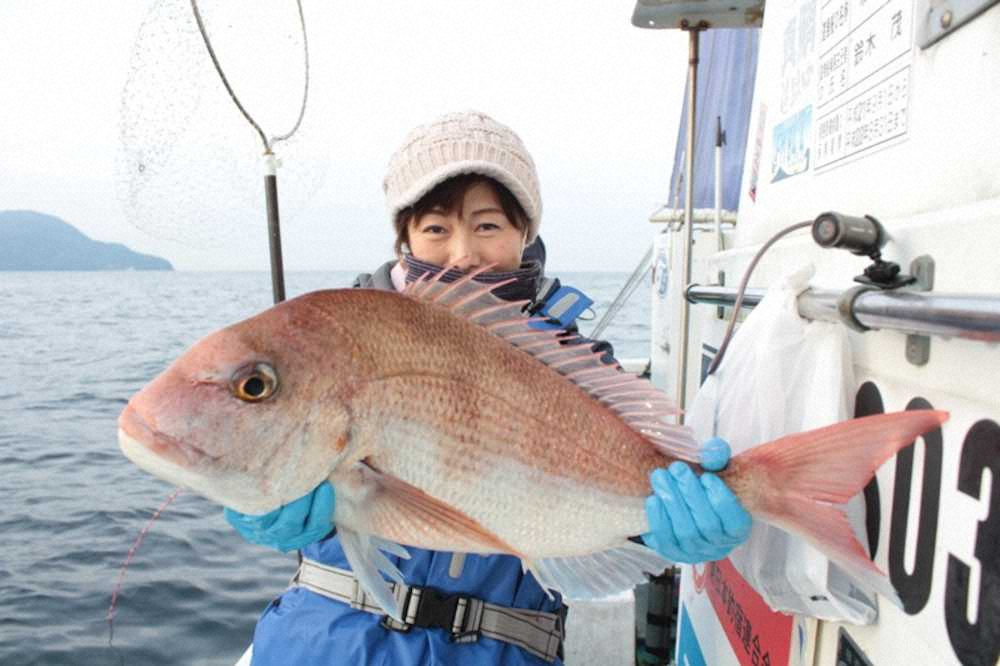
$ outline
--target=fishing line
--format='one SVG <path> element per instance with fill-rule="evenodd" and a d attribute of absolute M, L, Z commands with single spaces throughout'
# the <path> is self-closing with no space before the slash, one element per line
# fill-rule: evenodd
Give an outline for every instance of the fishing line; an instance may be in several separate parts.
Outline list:
<path fill-rule="evenodd" d="M 140 532 L 127 554 L 126 558 L 120 569 L 106 617 L 109 628 L 108 646 L 113 648 L 113 624 L 117 603 L 123 584 L 127 569 L 150 529 L 166 508 L 182 493 L 182 489 L 178 488 L 165 499 L 152 515 L 148 522 Z"/>
<path fill-rule="evenodd" d="M 796 223 L 783 229 L 770 238 L 755 255 L 743 275 L 737 293 L 737 297 L 733 306 L 733 310 L 723 339 L 718 351 L 708 370 L 707 375 L 713 374 L 720 365 L 733 334 L 738 316 L 751 275 L 762 256 L 781 238 L 794 231 L 813 225 L 813 220 Z"/>

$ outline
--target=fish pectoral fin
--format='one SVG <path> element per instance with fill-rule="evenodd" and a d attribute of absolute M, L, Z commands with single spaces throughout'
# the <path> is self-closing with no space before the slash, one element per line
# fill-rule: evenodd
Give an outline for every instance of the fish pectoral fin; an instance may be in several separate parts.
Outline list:
<path fill-rule="evenodd" d="M 405 582 L 402 574 L 383 552 L 409 559 L 409 553 L 399 544 L 372 534 L 358 525 L 390 524 L 405 532 L 416 534 L 429 531 L 455 544 L 458 550 L 467 545 L 472 550 L 518 554 L 507 544 L 467 515 L 394 476 L 382 473 L 366 462 L 359 462 L 352 469 L 353 474 L 335 479 L 345 490 L 344 501 L 352 504 L 351 526 L 338 522 L 337 527 L 344 553 L 362 589 L 391 617 L 402 623 L 400 602 L 381 571 L 401 585 Z"/>
<path fill-rule="evenodd" d="M 371 519 L 380 518 L 378 522 L 391 521 L 402 529 L 415 534 L 431 533 L 453 544 L 456 551 L 469 552 L 493 552 L 521 556 L 516 550 L 494 533 L 485 528 L 477 521 L 455 507 L 392 475 L 379 472 L 369 461 L 360 464 L 367 482 L 375 485 L 368 508 Z M 374 513 L 389 512 L 379 517 Z"/>
<path fill-rule="evenodd" d="M 380 551 L 383 549 L 400 556 L 409 557 L 409 553 L 399 545 L 385 540 L 367 533 L 361 533 L 346 527 L 338 527 L 338 534 L 345 554 L 354 574 L 365 593 L 373 599 L 389 615 L 398 621 L 402 621 L 402 615 L 399 601 L 394 594 L 389 584 L 379 572 L 383 571 L 402 586 L 403 582 L 402 572 Z"/>
<path fill-rule="evenodd" d="M 648 574 L 658 575 L 672 564 L 647 547 L 629 541 L 618 547 L 581 556 L 539 559 L 527 562 L 527 567 L 543 588 L 557 591 L 569 598 L 588 599 L 604 597 L 629 590 L 646 581 Z"/>

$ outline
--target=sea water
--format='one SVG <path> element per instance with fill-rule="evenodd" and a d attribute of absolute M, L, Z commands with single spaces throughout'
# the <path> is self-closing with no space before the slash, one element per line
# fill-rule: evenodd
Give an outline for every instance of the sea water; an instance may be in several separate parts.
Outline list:
<path fill-rule="evenodd" d="M 181 495 L 154 525 L 129 568 L 119 600 L 111 645 L 106 614 L 120 567 L 134 539 L 172 487 L 133 466 L 117 449 L 116 418 L 130 397 L 198 339 L 216 329 L 263 310 L 271 304 L 270 277 L 265 273 L 121 272 L 49 273 L 0 273 L 0 664 L 7 666 L 127 665 L 146 666 L 185 664 L 232 666 L 251 640 L 255 621 L 268 602 L 285 588 L 296 567 L 295 558 L 244 542 L 223 520 L 221 508 L 188 492 Z M 618 358 L 648 357 L 649 290 L 644 282 L 602 337 L 613 342 Z M 573 273 L 558 276 L 595 298 L 594 312 L 600 317 L 625 282 L 627 273 Z M 317 289 L 349 286 L 354 273 L 289 273 L 286 284 L 289 297 Z M 586 334 L 594 321 L 580 326 Z"/>

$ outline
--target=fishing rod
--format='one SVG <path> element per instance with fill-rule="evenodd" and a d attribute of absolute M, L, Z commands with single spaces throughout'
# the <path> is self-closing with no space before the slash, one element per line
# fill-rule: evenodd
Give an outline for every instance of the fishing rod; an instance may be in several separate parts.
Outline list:
<path fill-rule="evenodd" d="M 267 214 L 270 263 L 273 297 L 275 304 L 285 300 L 284 272 L 282 255 L 278 198 L 277 171 L 281 164 L 273 149 L 276 143 L 287 140 L 299 129 L 304 116 L 308 98 L 309 82 L 309 60 L 307 34 L 301 0 L 296 0 L 302 35 L 305 73 L 302 99 L 297 119 L 291 129 L 287 133 L 269 138 L 261 127 L 244 107 L 230 84 L 214 51 L 197 4 L 197 0 L 191 0 L 191 5 L 197 25 L 213 65 L 229 95 L 239 111 L 260 137 L 264 148 L 265 180 L 265 195 Z"/>

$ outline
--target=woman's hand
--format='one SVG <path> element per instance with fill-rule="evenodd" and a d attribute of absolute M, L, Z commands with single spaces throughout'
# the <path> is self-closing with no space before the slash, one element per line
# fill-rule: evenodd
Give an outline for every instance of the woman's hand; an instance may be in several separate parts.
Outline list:
<path fill-rule="evenodd" d="M 268 546 L 284 552 L 300 549 L 327 536 L 333 528 L 332 522 L 335 504 L 335 491 L 330 481 L 325 481 L 310 493 L 269 513 L 261 515 L 248 515 L 226 508 L 224 514 L 226 519 L 244 539 L 250 542 Z"/>
<path fill-rule="evenodd" d="M 675 462 L 667 469 L 657 469 L 651 475 L 653 494 L 646 499 L 646 510 L 650 531 L 642 535 L 644 543 L 669 560 L 680 563 L 695 563 L 722 559 L 736 546 L 746 540 L 751 530 L 751 517 L 721 479 L 713 473 L 707 471 L 698 478 L 686 463 Z M 715 438 L 708 441 L 702 451 L 702 468 L 719 472 L 729 461 L 729 447 L 725 440 Z"/>

